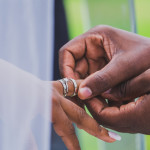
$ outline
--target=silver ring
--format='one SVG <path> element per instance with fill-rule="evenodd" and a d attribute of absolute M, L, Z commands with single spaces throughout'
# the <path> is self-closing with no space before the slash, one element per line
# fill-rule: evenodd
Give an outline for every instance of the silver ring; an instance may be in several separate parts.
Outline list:
<path fill-rule="evenodd" d="M 75 80 L 71 78 L 68 79 L 71 80 L 74 86 L 74 92 L 71 97 L 73 97 L 77 95 L 77 84 Z"/>
<path fill-rule="evenodd" d="M 65 81 L 62 79 L 58 81 L 62 84 L 63 88 L 63 94 L 65 98 L 67 95 L 67 87 Z"/>
<path fill-rule="evenodd" d="M 71 78 L 67 79 L 69 78 L 64 78 L 58 81 L 62 84 L 63 88 L 63 94 L 65 98 L 68 94 L 68 81 L 71 81 L 73 83 L 74 89 L 74 93 L 70 96 L 72 97 L 77 95 L 77 84 L 75 80 Z"/>
<path fill-rule="evenodd" d="M 66 94 L 67 92 L 66 97 L 68 93 L 68 83 L 69 79 L 67 78 L 63 78 L 64 82 L 65 80 L 66 88 Z"/>

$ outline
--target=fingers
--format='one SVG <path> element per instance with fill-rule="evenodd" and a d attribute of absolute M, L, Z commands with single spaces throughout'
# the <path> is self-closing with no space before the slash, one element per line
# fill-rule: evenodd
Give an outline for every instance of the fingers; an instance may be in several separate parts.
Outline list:
<path fill-rule="evenodd" d="M 58 93 L 63 96 L 64 95 L 63 92 L 64 90 L 62 84 L 58 81 L 53 81 L 52 84 L 53 88 L 57 89 L 55 91 L 57 90 Z M 68 84 L 68 95 L 72 95 L 73 94 L 75 89 L 74 88 L 74 84 L 71 82 L 66 83 Z M 77 86 L 77 92 L 80 84 L 81 84 L 82 80 L 76 80 Z"/>
<path fill-rule="evenodd" d="M 59 54 L 59 64 L 60 72 L 63 77 L 70 77 L 76 79 L 80 78 L 80 75 L 84 75 L 88 68 L 88 65 L 84 58 L 82 59 L 85 53 L 86 48 L 83 34 L 82 36 L 78 36 L 78 37 L 69 42 L 60 49 Z M 79 66 L 80 64 L 82 69 L 80 69 L 77 66 L 77 72 L 80 74 L 76 74 L 75 70 L 76 66 L 76 65 Z M 76 64 L 77 60 L 81 60 L 78 64 Z"/>
<path fill-rule="evenodd" d="M 99 95 L 105 91 L 124 81 L 128 79 L 134 75 L 137 74 L 138 71 L 135 71 L 135 69 L 133 74 L 133 62 L 127 61 L 126 60 L 127 57 L 132 57 L 130 56 L 120 56 L 116 58 L 115 57 L 101 70 L 94 73 L 86 78 L 81 84 L 79 88 L 79 92 L 78 94 L 81 99 L 85 99 L 93 97 Z"/>
<path fill-rule="evenodd" d="M 75 130 L 71 122 L 66 115 L 61 107 L 59 103 L 56 99 L 53 98 L 52 116 L 52 120 L 54 127 L 55 131 L 62 139 L 69 150 L 80 150 L 79 142 L 78 141 L 77 137 L 75 133 Z"/>
<path fill-rule="evenodd" d="M 52 107 L 54 108 L 58 108 L 53 110 L 53 116 L 56 116 L 57 123 L 55 123 L 54 123 L 57 134 L 63 138 L 63 140 L 67 146 L 67 147 L 71 147 L 70 150 L 73 147 L 78 147 L 77 140 L 73 131 L 72 126 L 68 120 L 67 119 L 63 112 L 64 111 L 69 119 L 76 123 L 79 128 L 83 129 L 92 135 L 107 142 L 113 142 L 118 138 L 114 137 L 114 134 L 110 132 L 109 132 L 105 129 L 99 126 L 97 122 L 92 118 L 80 107 L 68 100 L 61 96 L 60 99 L 60 103 L 63 111 L 61 111 L 61 109 L 56 100 L 56 103 L 57 107 Z M 60 85 L 56 82 L 54 83 L 58 85 L 54 87 L 58 90 Z M 71 131 L 72 138 L 68 138 L 70 134 Z M 77 145 L 74 146 L 72 145 L 72 141 Z M 53 98 L 54 101 L 57 98 Z M 80 83 L 80 81 L 79 81 L 76 83 Z M 55 119 L 54 117 L 53 120 Z M 61 130 L 64 129 L 63 131 Z M 70 143 L 71 145 L 68 144 Z M 67 122 L 67 126 L 66 124 Z M 56 125 L 57 124 L 57 127 Z"/>
<path fill-rule="evenodd" d="M 149 47 L 149 38 L 144 38 L 135 34 L 131 33 L 121 30 L 110 27 L 104 26 L 100 26 L 92 29 L 83 35 L 77 37 L 71 41 L 61 48 L 59 59 L 60 71 L 63 76 L 70 77 L 77 79 L 86 77 L 86 74 L 93 74 L 84 80 L 81 85 L 79 91 L 79 96 L 81 99 L 85 99 L 93 97 L 99 95 L 105 91 L 125 81 L 138 75 L 148 69 L 150 65 L 149 56 L 150 58 Z M 101 71 L 97 71 L 103 67 L 105 67 Z M 108 60 L 110 62 L 107 64 Z"/>
<path fill-rule="evenodd" d="M 148 103 L 146 102 L 148 99 L 146 101 L 145 95 L 144 97 L 140 97 L 136 102 L 131 102 L 125 105 L 121 105 L 119 108 L 115 107 L 108 107 L 104 109 L 99 113 L 99 117 L 102 122 L 104 123 L 101 123 L 105 126 L 109 126 L 111 129 L 122 132 L 135 133 L 144 133 L 149 132 L 149 129 L 147 127 L 150 125 L 146 122 L 148 122 L 149 118 L 150 117 L 145 115 L 148 114 L 149 109 L 148 108 Z"/>
<path fill-rule="evenodd" d="M 142 127 L 142 123 L 138 123 L 138 119 L 140 122 L 142 118 L 139 117 L 141 117 L 140 103 L 143 99 L 140 99 L 136 102 L 131 102 L 125 105 L 121 105 L 120 107 L 115 107 L 117 106 L 110 107 L 106 104 L 102 98 L 101 98 L 102 100 L 95 98 L 90 101 L 86 102 L 87 108 L 88 108 L 90 112 L 97 121 L 99 123 L 111 129 L 122 132 L 126 132 L 133 133 L 138 132 L 136 126 L 137 125 L 141 124 Z"/>
<path fill-rule="evenodd" d="M 116 140 L 112 138 L 109 135 L 108 131 L 104 128 L 98 125 L 98 123 L 84 111 L 85 110 L 81 108 L 75 104 L 70 101 L 66 99 L 61 99 L 61 105 L 63 109 L 71 121 L 72 120 L 79 128 L 84 130 L 90 134 L 98 138 L 107 142 L 113 142 Z"/>
<path fill-rule="evenodd" d="M 101 70 L 94 73 L 86 78 L 81 84 L 79 88 L 79 97 L 82 99 L 92 98 L 93 97 L 99 95 L 105 91 L 125 81 L 138 75 L 143 72 L 147 69 L 149 68 L 149 61 L 144 61 L 143 58 L 150 58 L 146 55 L 150 55 L 148 53 L 148 49 L 142 44 L 141 43 L 141 47 L 137 47 L 138 42 L 142 42 L 137 38 L 137 41 L 132 41 L 132 39 L 130 39 L 132 44 L 128 45 L 123 43 L 126 38 L 127 41 L 129 34 L 127 32 L 119 31 L 113 29 L 110 33 L 112 33 L 111 35 L 109 34 L 103 35 L 103 41 L 102 39 L 103 47 L 107 55 L 107 58 L 110 62 L 102 69 Z M 124 40 L 121 42 L 122 37 L 118 34 L 119 32 L 126 36 Z M 139 60 L 145 63 L 143 64 L 138 62 L 140 61 Z M 132 36 L 136 38 L 136 36 L 131 34 L 131 38 Z M 116 34 L 116 38 L 112 36 Z M 142 50 L 144 49 L 145 51 Z"/>
<path fill-rule="evenodd" d="M 88 62 L 88 74 L 91 74 L 103 68 L 107 63 L 106 58 L 106 54 L 104 49 L 102 45 L 103 38 L 102 36 L 98 34 L 93 33 L 89 35 L 85 38 L 86 48 L 86 58 Z"/>
<path fill-rule="evenodd" d="M 77 37 L 68 43 L 60 49 L 59 56 L 59 61 L 60 71 L 63 77 L 70 77 L 76 79 L 82 79 L 86 77 L 88 76 L 86 75 L 93 73 L 106 65 L 105 55 L 106 55 L 104 50 L 102 47 L 102 37 L 101 35 L 90 32 L 87 32 L 87 33 Z"/>
<path fill-rule="evenodd" d="M 148 70 L 138 76 L 123 83 L 113 88 L 102 94 L 103 97 L 106 98 L 107 98 L 114 101 L 114 100 L 117 101 L 122 101 L 120 100 L 124 101 L 133 99 L 141 96 L 145 94 L 150 92 L 150 69 L 148 69 Z"/>

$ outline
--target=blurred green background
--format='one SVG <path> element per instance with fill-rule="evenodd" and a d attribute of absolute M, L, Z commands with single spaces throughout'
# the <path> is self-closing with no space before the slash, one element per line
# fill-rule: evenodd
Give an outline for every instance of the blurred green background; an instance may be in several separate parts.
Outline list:
<path fill-rule="evenodd" d="M 133 32 L 136 32 L 141 35 L 145 36 L 150 37 L 150 0 L 64 0 L 64 2 L 67 18 L 70 39 L 71 39 L 83 33 L 92 27 L 103 24 L 109 25 L 122 29 Z M 127 134 L 117 133 L 122 136 L 122 140 L 118 142 L 111 144 L 106 143 L 92 136 L 81 130 L 77 129 L 78 136 L 80 141 L 81 147 L 82 150 L 138 150 L 150 150 L 150 136 L 146 136 L 139 134 Z"/>

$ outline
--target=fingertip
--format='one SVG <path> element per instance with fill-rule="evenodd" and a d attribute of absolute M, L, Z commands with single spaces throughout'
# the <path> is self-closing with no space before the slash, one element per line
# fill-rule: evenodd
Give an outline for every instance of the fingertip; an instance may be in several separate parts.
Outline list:
<path fill-rule="evenodd" d="M 112 132 L 109 131 L 108 133 L 109 137 L 115 140 L 120 141 L 121 141 L 121 136 L 116 133 Z"/>
<path fill-rule="evenodd" d="M 121 140 L 121 137 L 117 134 L 113 132 L 111 132 L 102 127 L 101 131 L 100 136 L 99 138 L 104 141 L 110 143 L 112 143 L 118 140 L 118 141 Z"/>
<path fill-rule="evenodd" d="M 91 89 L 87 87 L 82 87 L 84 88 L 79 88 L 78 95 L 80 99 L 84 100 L 90 98 L 90 97 L 92 94 L 92 93 Z"/>

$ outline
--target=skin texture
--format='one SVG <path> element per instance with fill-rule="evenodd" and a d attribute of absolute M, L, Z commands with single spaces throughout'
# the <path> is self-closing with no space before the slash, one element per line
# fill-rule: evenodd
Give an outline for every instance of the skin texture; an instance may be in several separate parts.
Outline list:
<path fill-rule="evenodd" d="M 121 132 L 138 133 L 150 134 L 150 108 L 149 110 L 150 102 L 150 97 L 149 93 L 150 89 L 150 71 L 148 70 L 150 67 L 150 39 L 140 36 L 136 34 L 114 28 L 107 26 L 98 26 L 94 28 L 70 41 L 60 49 L 59 57 L 60 67 L 60 71 L 63 77 L 71 77 L 77 79 L 86 79 L 80 84 L 78 94 L 79 98 L 84 100 L 89 99 L 85 103 L 93 116 L 99 124 Z M 92 94 L 87 96 L 87 93 L 81 90 L 86 87 L 91 90 Z M 134 99 L 138 97 L 140 97 L 135 103 Z M 109 99 L 107 104 L 105 98 Z"/>
<path fill-rule="evenodd" d="M 51 83 L 53 84 L 52 91 L 52 121 L 54 128 L 56 132 L 62 139 L 69 150 L 80 150 L 80 146 L 76 135 L 75 132 L 75 130 L 72 124 L 73 123 L 74 123 L 78 126 L 77 127 L 84 130 L 90 134 L 100 139 L 110 143 L 115 141 L 115 140 L 109 137 L 108 132 L 106 129 L 100 126 L 99 125 L 95 120 L 86 113 L 84 109 L 77 105 L 73 102 L 63 97 L 63 88 L 60 82 L 59 81 L 55 81 Z M 73 95 L 72 94 L 74 90 L 73 84 L 69 83 L 69 95 Z M 78 85 L 80 84 L 80 81 L 77 81 Z"/>
<path fill-rule="evenodd" d="M 138 76 L 123 83 L 111 89 L 108 94 L 104 94 L 104 97 L 115 101 L 116 102 L 109 101 L 108 105 L 105 100 L 101 96 L 101 102 L 97 99 L 95 99 L 95 103 L 93 100 L 88 102 L 87 101 L 87 105 L 96 120 L 103 125 L 115 130 L 122 132 L 137 133 L 150 134 L 150 128 L 149 130 L 150 120 L 150 114 L 149 116 L 150 110 L 149 111 L 150 101 L 150 93 L 149 95 L 150 87 L 150 71 L 148 68 L 148 70 Z M 132 100 L 138 97 L 139 97 L 136 102 Z M 115 105 L 119 103 L 119 105 Z"/>

